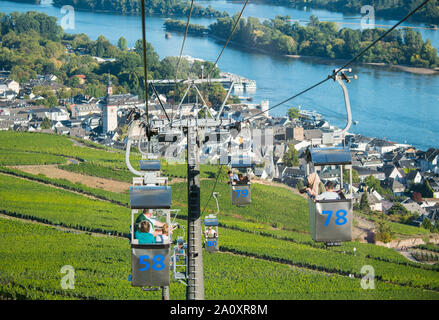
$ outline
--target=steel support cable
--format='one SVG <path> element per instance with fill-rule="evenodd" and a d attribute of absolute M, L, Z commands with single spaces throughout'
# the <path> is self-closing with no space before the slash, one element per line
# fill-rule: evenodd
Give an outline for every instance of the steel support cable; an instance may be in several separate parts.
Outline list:
<path fill-rule="evenodd" d="M 177 89 L 177 80 L 179 68 L 184 47 L 188 32 L 191 16 L 193 10 L 193 6 L 194 0 L 191 0 L 191 4 L 188 16 L 188 20 L 187 20 L 185 32 L 182 44 L 180 51 L 179 58 L 177 62 L 176 70 L 174 80 L 175 84 L 174 85 L 174 96 L 175 96 Z M 171 119 L 173 119 L 174 111 L 174 104 L 172 107 Z"/>
<path fill-rule="evenodd" d="M 142 34 L 143 52 L 143 56 L 144 78 L 145 96 L 146 118 L 147 123 L 149 124 L 149 118 L 148 97 L 148 87 L 147 68 L 146 47 L 146 40 L 145 13 L 145 1 L 147 0 L 141 0 L 141 4 L 142 30 Z M 148 136 L 148 140 L 150 139 Z"/>
<path fill-rule="evenodd" d="M 237 20 L 236 20 L 234 25 L 223 47 L 214 64 L 210 69 L 205 78 L 209 78 L 209 76 L 218 62 L 221 57 L 231 38 L 236 28 L 236 27 L 240 20 L 244 10 L 249 0 L 246 0 L 240 12 Z M 180 62 L 184 46 L 188 31 L 193 4 L 193 0 L 191 2 L 191 8 L 189 14 L 184 37 L 182 45 L 180 52 L 180 56 L 177 64 L 177 68 L 174 80 L 175 84 L 175 89 L 177 86 L 177 75 Z M 173 119 L 174 107 L 173 105 L 172 110 L 171 118 Z"/>
<path fill-rule="evenodd" d="M 340 71 L 344 69 L 350 65 L 356 60 L 362 56 L 371 48 L 375 45 L 411 16 L 427 4 L 431 0 L 426 0 L 413 10 L 404 18 L 397 23 L 369 45 L 342 67 L 334 71 L 332 75 L 330 75 L 325 79 L 308 88 L 289 98 L 277 104 L 265 111 L 255 114 L 242 121 L 244 122 L 249 120 L 264 113 L 273 109 L 307 92 L 324 83 L 330 79 L 335 79 L 335 77 Z"/>
<path fill-rule="evenodd" d="M 246 1 L 243 6 L 235 23 L 223 47 L 214 64 L 209 71 L 206 76 L 206 78 L 209 78 L 210 73 L 212 72 L 214 68 L 217 64 L 222 55 L 230 40 L 240 20 L 244 10 L 249 0 L 246 0 Z"/>
<path fill-rule="evenodd" d="M 153 84 L 152 82 L 151 85 L 151 86 L 155 94 L 156 95 L 160 105 L 168 121 L 170 121 L 170 119 L 161 101 L 158 93 L 154 85 Z"/>
<path fill-rule="evenodd" d="M 216 176 L 215 182 L 210 196 L 206 202 L 206 203 L 202 211 L 201 215 L 202 217 L 204 213 L 207 206 L 210 201 L 211 197 L 212 199 L 213 194 L 215 191 L 216 186 L 219 178 L 220 177 L 223 165 L 220 164 L 218 172 Z"/>
<path fill-rule="evenodd" d="M 220 53 L 215 61 L 215 62 L 206 75 L 206 78 L 209 79 L 210 74 L 211 74 L 218 62 L 227 46 L 240 20 L 244 10 L 249 0 L 246 0 L 246 1 L 243 6 L 236 21 L 235 22 L 229 35 Z M 206 108 L 208 108 L 207 105 Z"/>

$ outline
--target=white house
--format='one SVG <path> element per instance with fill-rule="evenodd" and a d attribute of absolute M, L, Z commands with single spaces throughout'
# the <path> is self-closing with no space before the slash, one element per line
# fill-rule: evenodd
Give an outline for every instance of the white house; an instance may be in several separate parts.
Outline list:
<path fill-rule="evenodd" d="M 404 177 L 400 170 L 394 166 L 392 165 L 387 165 L 382 168 L 382 171 L 385 173 L 386 179 L 393 179 L 399 182 L 403 182 L 404 178 Z"/>
<path fill-rule="evenodd" d="M 381 155 L 385 153 L 390 152 L 398 148 L 398 146 L 394 143 L 379 139 L 376 138 L 370 142 L 368 148 L 370 149 L 368 150 L 373 149 L 379 152 Z"/>
<path fill-rule="evenodd" d="M 370 209 L 370 210 L 375 211 L 383 211 L 383 199 L 376 191 L 370 192 L 371 191 L 367 191 L 365 192 L 361 192 L 356 194 L 355 197 L 355 202 L 359 204 L 361 200 L 362 194 L 366 193 Z"/>
<path fill-rule="evenodd" d="M 47 118 L 53 121 L 64 121 L 69 120 L 70 117 L 68 112 L 63 108 L 58 108 L 55 107 L 48 109 L 46 113 L 47 114 Z"/>
<path fill-rule="evenodd" d="M 430 148 L 420 157 L 420 161 L 421 171 L 439 173 L 439 149 L 431 148 Z"/>
<path fill-rule="evenodd" d="M 347 137 L 348 143 L 349 148 L 353 151 L 366 151 L 367 147 L 369 143 L 372 139 L 361 135 L 354 135 L 356 136 L 351 136 Z"/>
<path fill-rule="evenodd" d="M 16 91 L 8 90 L 0 94 L 0 100 L 5 101 L 12 101 L 17 95 Z"/>
<path fill-rule="evenodd" d="M 417 203 L 412 200 L 408 198 L 402 202 L 401 201 L 401 205 L 407 209 L 409 211 L 413 213 L 423 214 L 427 214 L 427 210 Z"/>
<path fill-rule="evenodd" d="M 411 170 L 406 176 L 406 180 L 408 188 L 409 187 L 414 184 L 418 184 L 422 182 L 422 176 L 419 171 L 415 170 Z"/>
<path fill-rule="evenodd" d="M 16 93 L 17 94 L 19 93 L 20 89 L 19 83 L 13 80 L 9 79 L 2 79 L 4 80 L 0 80 L 0 94 L 2 94 L 7 91 L 12 91 Z"/>
<path fill-rule="evenodd" d="M 96 104 L 92 103 L 90 104 L 77 104 L 73 106 L 71 110 L 72 114 L 72 118 L 76 118 L 84 116 L 91 114 L 101 114 L 102 112 L 101 108 Z"/>

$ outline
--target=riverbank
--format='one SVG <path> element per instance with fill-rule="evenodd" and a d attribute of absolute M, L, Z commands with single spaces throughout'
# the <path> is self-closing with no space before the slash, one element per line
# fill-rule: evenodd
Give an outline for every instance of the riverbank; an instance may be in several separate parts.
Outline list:
<path fill-rule="evenodd" d="M 355 62 L 356 65 L 364 65 L 382 67 L 386 67 L 388 68 L 415 74 L 424 75 L 439 75 L 439 68 L 432 69 L 426 68 L 417 67 L 413 67 L 398 65 L 393 65 L 384 63 L 362 62 Z M 311 60 L 315 62 L 326 63 L 335 63 L 346 64 L 350 60 L 338 59 L 331 59 L 320 57 L 311 56 L 289 55 L 283 55 L 286 57 L 296 59 L 306 59 Z"/>
<path fill-rule="evenodd" d="M 68 5 L 73 6 L 75 10 L 97 13 L 108 13 L 122 15 L 132 15 L 141 16 L 141 6 L 132 6 L 128 10 L 121 1 L 115 1 L 106 3 L 106 4 L 98 2 L 94 4 L 86 2 L 82 3 L 77 3 L 72 0 L 52 0 L 52 6 L 58 8 Z M 186 17 L 189 10 L 189 4 L 186 2 L 178 0 L 170 7 L 162 0 L 151 3 L 151 6 L 146 7 L 146 14 L 150 16 L 155 15 L 177 16 Z M 215 18 L 219 18 L 228 16 L 228 13 L 218 11 L 212 8 L 212 6 L 204 7 L 197 4 L 194 4 L 192 12 L 192 16 L 196 17 Z"/>
<path fill-rule="evenodd" d="M 340 59 L 332 59 L 321 57 L 314 56 L 292 55 L 285 55 L 277 54 L 273 52 L 263 49 L 246 46 L 240 43 L 233 41 L 229 41 L 229 44 L 246 50 L 246 51 L 253 52 L 262 53 L 270 56 L 281 57 L 285 57 L 289 58 L 306 60 L 315 62 L 323 64 L 333 63 L 346 64 L 350 60 Z M 354 62 L 355 65 L 361 65 L 372 66 L 385 67 L 395 71 L 401 71 L 421 75 L 439 75 L 439 68 L 431 69 L 427 68 L 413 67 L 398 65 L 393 65 L 384 63 L 364 62 Z M 217 41 L 224 43 L 226 42 L 226 39 L 218 37 L 209 33 L 206 37 L 210 37 Z"/>

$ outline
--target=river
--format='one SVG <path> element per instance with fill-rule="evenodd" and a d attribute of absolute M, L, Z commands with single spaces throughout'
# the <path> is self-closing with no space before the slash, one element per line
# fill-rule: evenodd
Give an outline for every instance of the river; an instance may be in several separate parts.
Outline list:
<path fill-rule="evenodd" d="M 421 149 L 432 147 L 439 147 L 439 75 L 420 75 L 395 70 L 387 67 L 354 65 L 352 70 L 360 78 L 351 82 L 348 86 L 354 120 L 358 121 L 358 125 L 352 127 L 350 131 L 373 137 L 387 138 L 392 141 L 411 144 Z M 258 103 L 262 100 L 269 100 L 271 106 L 289 97 L 326 77 L 336 68 L 341 66 L 333 62 L 316 62 L 312 60 L 270 56 L 260 53 L 248 52 L 229 46 L 224 52 L 218 64 L 221 70 L 241 75 L 257 81 L 257 90 L 255 94 L 242 93 L 254 98 L 254 102 Z M 141 37 L 141 18 L 137 16 L 75 11 L 75 29 L 65 31 L 71 33 L 86 33 L 93 41 L 102 34 L 115 45 L 120 36 L 126 37 L 129 46 L 134 46 L 135 41 Z M 289 107 L 303 105 L 304 109 L 319 111 L 332 124 L 343 127 L 346 118 L 343 95 L 340 86 L 329 80 L 323 85 L 269 112 L 273 115 L 284 115 Z M 247 7 L 244 16 L 253 16 L 261 18 L 272 18 L 277 14 L 290 15 L 292 19 L 307 20 L 311 14 L 318 16 L 320 20 L 350 22 L 352 17 L 345 17 L 341 14 L 322 10 L 303 11 L 285 7 L 250 3 Z M 172 33 L 171 39 L 165 39 L 163 25 L 165 17 L 147 17 L 147 40 L 151 43 L 161 58 L 168 56 L 178 56 L 183 37 L 178 33 Z M 214 61 L 224 45 L 208 38 L 198 37 L 188 37 L 183 54 L 207 60 Z M 9 13 L 15 11 L 24 12 L 32 10 L 46 13 L 59 19 L 63 17 L 59 9 L 48 3 L 38 5 L 0 1 L 1 12 Z M 242 8 L 242 2 L 229 2 L 224 0 L 208 1 L 196 1 L 204 6 L 210 3 L 214 8 L 234 14 Z M 422 35 L 431 39 L 434 46 L 439 49 L 439 31 L 423 30 Z M 215 21 L 207 18 L 191 18 L 192 23 L 207 25 Z M 392 24 L 392 20 L 376 20 L 376 24 Z M 423 26 L 423 24 L 412 23 L 406 25 Z"/>

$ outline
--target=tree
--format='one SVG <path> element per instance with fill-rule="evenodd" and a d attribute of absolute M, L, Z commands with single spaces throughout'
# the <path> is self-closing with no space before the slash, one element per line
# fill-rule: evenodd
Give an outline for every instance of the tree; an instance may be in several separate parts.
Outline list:
<path fill-rule="evenodd" d="M 371 175 L 371 176 L 366 177 L 365 182 L 366 186 L 372 189 L 377 190 L 381 187 L 380 182 L 380 181 L 375 178 L 375 177 Z"/>
<path fill-rule="evenodd" d="M 301 180 L 299 180 L 296 185 L 296 188 L 299 190 L 301 190 L 305 187 L 303 181 Z"/>
<path fill-rule="evenodd" d="M 376 240 L 386 243 L 390 242 L 392 238 L 392 233 L 390 227 L 384 220 L 380 220 L 379 222 L 378 220 L 377 227 Z"/>
<path fill-rule="evenodd" d="M 159 56 L 155 51 L 151 43 L 147 42 L 146 43 L 146 51 L 147 65 L 149 70 L 151 70 L 155 67 L 160 64 Z M 141 57 L 143 57 L 143 41 L 140 39 L 136 41 L 134 51 Z"/>
<path fill-rule="evenodd" d="M 418 203 L 422 203 L 423 201 L 422 194 L 418 192 L 413 192 L 412 196 L 412 200 Z"/>
<path fill-rule="evenodd" d="M 411 213 L 399 202 L 395 202 L 391 209 L 388 212 L 388 214 L 393 215 L 410 215 Z"/>
<path fill-rule="evenodd" d="M 294 145 L 291 144 L 288 146 L 289 150 L 284 154 L 283 159 L 284 164 L 288 167 L 292 167 L 300 165 L 299 164 L 299 152 L 295 149 Z"/>
<path fill-rule="evenodd" d="M 428 180 L 426 178 L 423 183 L 415 184 L 414 183 L 411 187 L 411 191 L 414 191 L 415 193 L 419 193 L 425 198 L 431 198 L 434 196 L 434 192 Z"/>
<path fill-rule="evenodd" d="M 44 99 L 42 103 L 48 108 L 53 107 L 58 105 L 58 100 L 55 95 L 51 94 L 53 95 L 51 95 Z"/>
<path fill-rule="evenodd" d="M 117 44 L 118 48 L 123 51 L 127 50 L 128 46 L 127 48 L 127 40 L 122 36 L 121 36 L 118 41 Z"/>
<path fill-rule="evenodd" d="M 311 15 L 309 19 L 311 21 L 308 24 L 308 26 L 318 27 L 320 22 L 319 23 L 319 18 L 317 16 L 313 15 Z"/>
<path fill-rule="evenodd" d="M 51 128 L 51 124 L 50 120 L 46 117 L 45 117 L 42 122 L 41 124 L 41 128 L 44 129 L 49 129 Z"/>
<path fill-rule="evenodd" d="M 366 214 L 370 212 L 370 208 L 368 200 L 367 192 L 364 192 L 361 197 L 360 202 L 360 210 L 362 210 Z"/>
<path fill-rule="evenodd" d="M 293 107 L 292 107 L 288 110 L 287 115 L 288 116 L 290 120 L 295 119 L 297 119 L 299 116 L 299 110 L 300 112 L 299 108 Z"/>
<path fill-rule="evenodd" d="M 357 171 L 354 169 L 352 169 L 352 182 L 354 183 L 358 183 L 360 181 L 358 171 Z M 343 175 L 344 182 L 348 183 L 350 180 L 350 175 L 349 170 L 344 170 Z"/>
<path fill-rule="evenodd" d="M 431 186 L 428 180 L 426 179 L 424 180 L 425 190 L 426 190 L 425 193 L 425 197 L 429 198 L 433 198 L 434 196 L 434 191 Z"/>
<path fill-rule="evenodd" d="M 423 223 L 421 225 L 424 229 L 429 230 L 433 229 L 434 227 L 431 222 L 428 218 L 425 218 L 423 221 Z"/>

